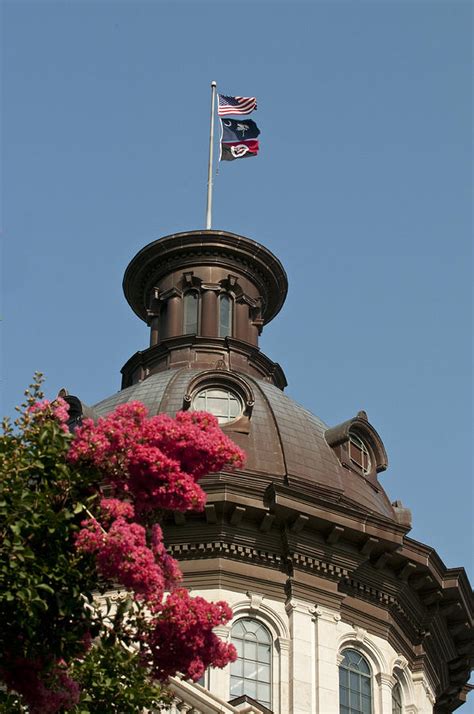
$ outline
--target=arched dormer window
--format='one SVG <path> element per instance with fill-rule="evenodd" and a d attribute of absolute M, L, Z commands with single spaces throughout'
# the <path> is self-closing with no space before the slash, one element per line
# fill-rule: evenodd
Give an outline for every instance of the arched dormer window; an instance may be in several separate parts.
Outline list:
<path fill-rule="evenodd" d="M 246 694 L 270 709 L 272 701 L 271 694 L 271 685 L 272 637 L 267 627 L 257 620 L 252 618 L 241 618 L 232 626 L 231 640 L 237 651 L 237 660 L 231 664 L 230 689 L 230 696 L 231 700 Z"/>
<path fill-rule="evenodd" d="M 185 293 L 184 298 L 183 323 L 183 334 L 196 334 L 198 331 L 198 314 L 199 296 L 196 290 L 192 290 Z"/>
<path fill-rule="evenodd" d="M 223 292 L 219 297 L 219 329 L 218 336 L 223 337 L 232 336 L 232 301 L 229 295 Z"/>
<path fill-rule="evenodd" d="M 368 663 L 364 656 L 356 650 L 352 649 L 347 649 L 342 652 L 343 659 L 339 667 L 339 684 L 340 706 L 340 714 L 372 714 L 372 677 L 370 668 Z"/>
<path fill-rule="evenodd" d="M 366 413 L 361 410 L 355 417 L 325 431 L 325 439 L 329 446 L 334 449 L 340 461 L 344 466 L 368 479 L 377 487 L 377 473 L 385 470 L 388 465 L 387 455 L 382 440 L 374 428 L 368 421 Z"/>
<path fill-rule="evenodd" d="M 370 454 L 366 444 L 363 439 L 361 439 L 359 435 L 353 431 L 349 429 L 349 439 L 348 441 L 349 457 L 353 465 L 365 475 L 369 474 L 371 470 L 371 463 Z"/>

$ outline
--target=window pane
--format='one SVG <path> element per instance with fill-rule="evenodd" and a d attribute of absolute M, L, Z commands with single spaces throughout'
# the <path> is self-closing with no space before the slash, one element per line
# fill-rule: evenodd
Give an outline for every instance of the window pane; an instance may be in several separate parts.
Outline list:
<path fill-rule="evenodd" d="M 232 697 L 235 697 L 240 695 L 244 693 L 243 680 L 232 677 L 231 676 L 231 681 L 230 692 Z"/>
<path fill-rule="evenodd" d="M 350 688 L 352 691 L 356 691 L 358 692 L 360 687 L 360 683 L 359 681 L 360 679 L 358 674 L 353 672 L 350 672 Z"/>
<path fill-rule="evenodd" d="M 259 683 L 258 686 L 258 701 L 263 702 L 270 702 L 270 686 L 268 685 Z"/>
<path fill-rule="evenodd" d="M 184 297 L 184 334 L 193 334 L 197 332 L 198 322 L 198 296 L 196 292 L 189 292 Z"/>
<path fill-rule="evenodd" d="M 266 662 L 264 663 L 270 662 L 270 645 L 265 645 L 259 644 L 258 647 L 258 661 L 261 662 Z"/>
<path fill-rule="evenodd" d="M 249 661 L 245 661 L 244 664 L 244 677 L 246 678 L 253 679 L 257 679 L 257 672 L 258 668 L 256 662 Z"/>
<path fill-rule="evenodd" d="M 257 699 L 257 683 L 254 681 L 249 680 L 245 680 L 244 685 L 244 693 L 254 698 L 255 699 Z"/>
<path fill-rule="evenodd" d="M 206 391 L 208 399 L 209 398 L 227 399 L 227 393 L 221 389 L 207 389 Z"/>
<path fill-rule="evenodd" d="M 207 404 L 207 408 L 210 412 L 216 416 L 228 416 L 228 400 L 220 398 L 210 398 L 208 394 Z"/>
<path fill-rule="evenodd" d="M 231 335 L 231 302 L 230 297 L 224 294 L 220 296 L 219 301 L 219 337 L 225 337 Z"/>
<path fill-rule="evenodd" d="M 349 702 L 349 698 L 348 691 L 345 687 L 340 687 L 340 703 L 345 706 L 348 706 Z"/>
<path fill-rule="evenodd" d="M 270 666 L 268 665 L 263 664 L 259 664 L 257 668 L 257 674 L 256 676 L 259 681 L 264 682 L 270 682 Z"/>
<path fill-rule="evenodd" d="M 192 409 L 200 411 L 207 411 L 217 417 L 219 423 L 225 423 L 239 416 L 242 411 L 242 403 L 235 393 L 229 390 L 214 388 L 200 390 L 201 391 L 193 397 Z M 241 631 L 244 632 L 242 624 L 240 625 Z"/>
<path fill-rule="evenodd" d="M 243 660 L 241 659 L 237 659 L 237 660 L 231 663 L 231 675 L 236 675 L 234 676 L 242 677 L 243 675 Z"/>
<path fill-rule="evenodd" d="M 371 714 L 371 701 L 370 697 L 362 696 L 362 710 L 363 714 Z"/>
<path fill-rule="evenodd" d="M 264 631 L 262 627 L 261 626 L 260 622 L 253 620 L 249 619 L 245 621 L 245 627 L 247 632 L 256 633 L 260 630 Z"/>
<path fill-rule="evenodd" d="M 392 691 L 392 714 L 402 714 L 402 709 L 401 688 L 398 682 L 395 686 Z"/>
<path fill-rule="evenodd" d="M 232 631 L 232 636 L 243 636 L 245 632 L 244 626 L 242 621 L 239 621 L 233 626 Z"/>
<path fill-rule="evenodd" d="M 349 699 L 350 707 L 354 709 L 359 710 L 360 700 L 360 695 L 358 691 L 351 689 L 349 692 Z"/>
<path fill-rule="evenodd" d="M 364 695 L 370 696 L 371 694 L 371 683 L 370 678 L 362 676 L 361 679 L 361 690 Z"/>
<path fill-rule="evenodd" d="M 254 661 L 257 659 L 257 646 L 255 642 L 252 642 L 247 640 L 245 641 L 244 650 L 244 656 L 246 659 L 250 659 Z"/>

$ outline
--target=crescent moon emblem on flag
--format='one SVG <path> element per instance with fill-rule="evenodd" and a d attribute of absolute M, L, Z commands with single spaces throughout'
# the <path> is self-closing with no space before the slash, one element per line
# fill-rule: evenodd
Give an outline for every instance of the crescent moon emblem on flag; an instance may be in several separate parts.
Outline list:
<path fill-rule="evenodd" d="M 231 127 L 232 125 L 231 119 L 230 121 L 229 119 L 227 124 L 226 121 L 222 120 L 224 125 L 224 126 Z"/>

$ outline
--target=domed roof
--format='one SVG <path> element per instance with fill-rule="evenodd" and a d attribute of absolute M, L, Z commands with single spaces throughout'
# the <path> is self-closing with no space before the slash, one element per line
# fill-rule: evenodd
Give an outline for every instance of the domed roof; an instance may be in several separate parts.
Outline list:
<path fill-rule="evenodd" d="M 221 381 L 238 380 L 247 387 L 250 407 L 246 429 L 232 423 L 223 426 L 224 431 L 247 453 L 246 465 L 240 476 L 257 484 L 263 489 L 272 483 L 284 485 L 301 493 L 313 494 L 317 492 L 330 504 L 344 504 L 345 508 L 381 517 L 393 521 L 397 520 L 394 510 L 387 496 L 375 477 L 372 481 L 342 465 L 337 449 L 331 447 L 324 436 L 328 429 L 326 424 L 287 396 L 273 384 L 238 372 L 221 370 Z M 104 416 L 121 404 L 137 400 L 145 404 L 150 414 L 165 413 L 173 415 L 187 406 L 186 397 L 209 372 L 197 369 L 179 368 L 156 373 L 100 402 L 93 408 L 96 416 Z"/>

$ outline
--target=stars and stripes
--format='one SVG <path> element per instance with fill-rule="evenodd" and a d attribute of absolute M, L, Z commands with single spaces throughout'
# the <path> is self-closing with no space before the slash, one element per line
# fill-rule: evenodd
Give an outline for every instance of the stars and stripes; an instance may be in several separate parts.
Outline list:
<path fill-rule="evenodd" d="M 242 97 L 236 96 L 236 97 L 218 94 L 218 116 L 235 115 L 246 115 L 257 109 L 257 101 L 255 97 Z"/>

